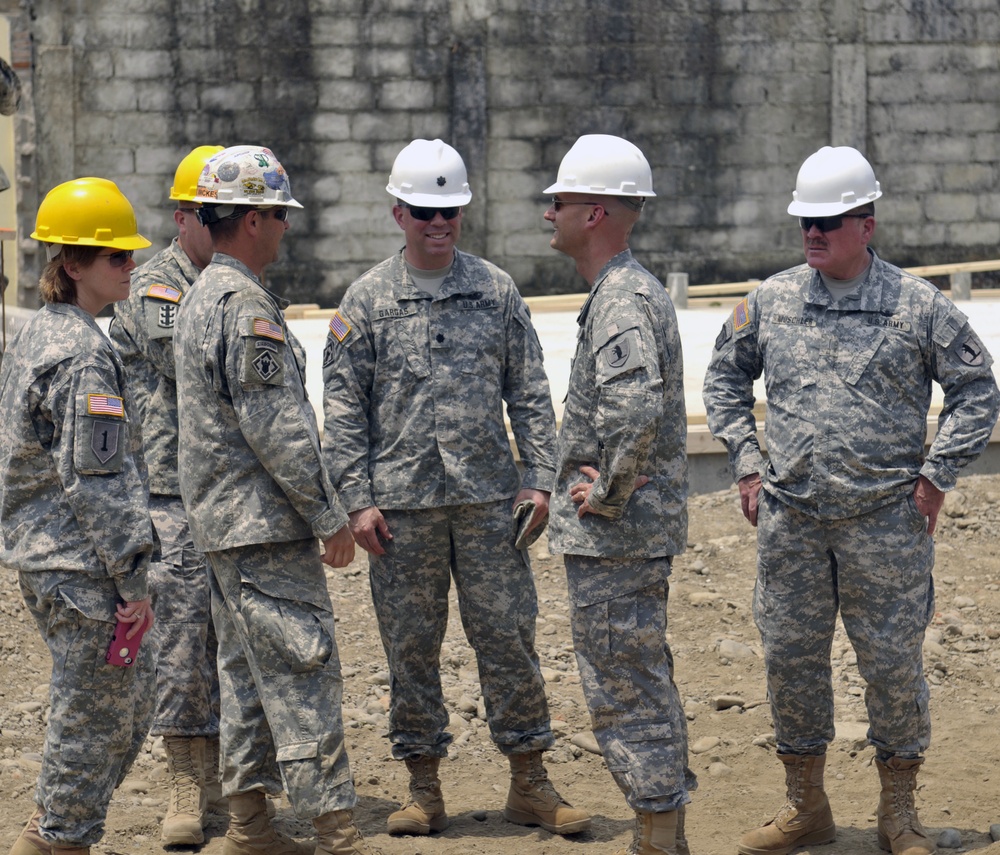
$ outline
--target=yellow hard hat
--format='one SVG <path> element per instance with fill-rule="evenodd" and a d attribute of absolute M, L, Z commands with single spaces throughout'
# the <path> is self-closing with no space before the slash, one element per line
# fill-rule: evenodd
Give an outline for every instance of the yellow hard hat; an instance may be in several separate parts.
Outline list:
<path fill-rule="evenodd" d="M 127 250 L 143 249 L 152 243 L 137 232 L 136 218 L 132 206 L 114 182 L 104 178 L 86 177 L 66 182 L 56 186 L 47 193 L 38 210 L 35 229 L 30 237 L 46 243 L 106 247 Z"/>
<path fill-rule="evenodd" d="M 222 146 L 204 145 L 195 148 L 181 161 L 176 170 L 169 198 L 178 201 L 194 201 L 198 190 L 198 179 L 208 160 L 214 155 L 224 150 Z"/>

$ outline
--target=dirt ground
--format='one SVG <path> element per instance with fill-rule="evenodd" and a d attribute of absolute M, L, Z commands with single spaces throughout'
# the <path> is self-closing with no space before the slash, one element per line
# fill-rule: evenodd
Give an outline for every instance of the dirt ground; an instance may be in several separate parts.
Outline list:
<path fill-rule="evenodd" d="M 360 799 L 357 818 L 366 836 L 387 855 L 615 853 L 630 842 L 633 817 L 599 757 L 588 749 L 589 723 L 572 651 L 562 562 L 547 555 L 544 537 L 532 550 L 540 604 L 537 647 L 547 681 L 557 746 L 547 757 L 550 775 L 566 798 L 594 815 L 593 830 L 569 839 L 506 823 L 501 816 L 508 780 L 506 763 L 488 741 L 472 656 L 454 606 L 442 666 L 455 743 L 440 772 L 452 826 L 428 838 L 387 836 L 384 822 L 406 793 L 406 767 L 389 759 L 386 729 L 387 673 L 370 603 L 364 560 L 328 575 L 338 626 L 340 651 L 346 679 L 345 714 L 348 749 Z M 689 719 L 692 764 L 701 781 L 688 812 L 688 835 L 694 855 L 733 853 L 739 833 L 769 817 L 783 800 L 783 776 L 774 754 L 759 640 L 750 612 L 755 560 L 754 534 L 739 514 L 737 494 L 731 490 L 691 499 L 689 550 L 675 562 L 669 611 L 678 682 Z M 925 647 L 925 664 L 932 691 L 933 742 L 919 780 L 918 808 L 933 837 L 953 829 L 957 850 L 1000 855 L 989 829 L 1000 835 L 1000 739 L 1000 477 L 965 478 L 948 498 L 937 536 L 937 613 Z M 13 573 L 3 572 L 0 583 L 0 853 L 10 846 L 30 814 L 47 710 L 49 656 L 20 600 Z M 828 788 L 839 832 L 835 844 L 798 851 L 840 855 L 878 853 L 874 817 L 878 788 L 872 749 L 866 745 L 863 685 L 842 629 L 834 643 L 838 736 L 828 755 Z M 151 741 L 110 806 L 106 836 L 94 853 L 161 854 L 158 825 L 168 799 L 162 750 Z M 295 819 L 286 800 L 278 799 L 277 824 L 300 839 L 310 837 L 310 825 Z M 226 820 L 213 818 L 202 853 L 221 853 Z"/>

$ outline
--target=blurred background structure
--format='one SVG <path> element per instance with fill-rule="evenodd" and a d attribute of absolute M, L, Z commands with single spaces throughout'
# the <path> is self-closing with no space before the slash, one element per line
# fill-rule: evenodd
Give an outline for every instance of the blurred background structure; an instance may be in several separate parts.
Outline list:
<path fill-rule="evenodd" d="M 391 201 L 384 189 L 393 157 L 410 139 L 442 137 L 463 152 L 475 194 L 466 216 L 462 245 L 509 270 L 526 295 L 572 292 L 583 288 L 569 262 L 549 249 L 542 191 L 578 134 L 596 132 L 624 135 L 642 148 L 652 165 L 656 193 L 632 241 L 636 255 L 666 283 L 669 272 L 686 271 L 692 284 L 762 278 L 800 259 L 799 232 L 785 210 L 800 161 L 823 144 L 854 145 L 867 155 L 884 187 L 876 249 L 891 262 L 905 266 L 995 258 L 1000 240 L 1000 8 L 995 0 L 829 0 L 821 5 L 781 0 L 296 0 L 0 0 L 0 55 L 8 57 L 23 86 L 21 109 L 0 121 L 0 160 L 14 188 L 0 194 L 0 226 L 17 230 L 17 244 L 7 243 L 7 267 L 18 287 L 7 299 L 22 306 L 37 306 L 35 283 L 43 256 L 29 235 L 38 203 L 52 185 L 90 173 L 115 179 L 135 205 L 141 229 L 161 248 L 173 232 L 167 193 L 177 161 L 195 145 L 252 143 L 270 146 L 288 169 L 304 211 L 296 213 L 281 261 L 269 271 L 272 283 L 294 301 L 333 306 L 352 279 L 401 245 L 402 237 L 386 214 Z"/>

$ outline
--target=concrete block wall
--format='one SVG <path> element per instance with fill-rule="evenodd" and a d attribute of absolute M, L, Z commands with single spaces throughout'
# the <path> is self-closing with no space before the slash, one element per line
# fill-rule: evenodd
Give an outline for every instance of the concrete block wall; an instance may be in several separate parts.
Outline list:
<path fill-rule="evenodd" d="M 33 305 L 41 254 L 28 235 L 40 197 L 60 180 L 95 173 L 117 180 L 136 207 L 141 230 L 160 248 L 173 235 L 167 194 L 176 162 L 194 145 L 253 142 L 270 146 L 288 170 L 304 211 L 295 213 L 281 261 L 269 270 L 269 281 L 294 300 L 333 305 L 354 277 L 400 247 L 403 237 L 392 221 L 385 185 L 394 155 L 414 137 L 443 137 L 465 155 L 475 198 L 464 218 L 463 247 L 486 256 L 511 272 L 526 294 L 581 290 L 572 262 L 549 249 L 543 189 L 554 179 L 560 158 L 579 134 L 597 132 L 624 135 L 641 146 L 653 166 L 656 193 L 634 235 L 634 251 L 654 272 L 687 271 L 693 284 L 763 277 L 800 260 L 799 233 L 785 211 L 799 163 L 822 144 L 852 144 L 866 151 L 884 188 L 876 248 L 895 263 L 924 264 L 994 257 L 1000 240 L 1000 109 L 1000 13 L 994 0 L 830 0 L 813 8 L 792 0 L 621 0 L 611 5 L 569 0 L 238 0 L 0 0 L 19 50 L 26 102 L 15 119 L 19 205 L 22 304 Z"/>

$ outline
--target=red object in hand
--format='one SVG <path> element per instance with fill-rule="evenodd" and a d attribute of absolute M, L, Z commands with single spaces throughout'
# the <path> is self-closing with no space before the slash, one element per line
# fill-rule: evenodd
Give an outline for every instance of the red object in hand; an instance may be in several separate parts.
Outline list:
<path fill-rule="evenodd" d="M 126 634 L 135 624 L 131 622 L 118 621 L 106 654 L 106 662 L 112 665 L 122 667 L 129 667 L 133 665 L 137 658 L 141 640 L 146 631 L 146 621 L 145 618 L 142 622 L 142 628 L 131 638 L 126 638 Z"/>

